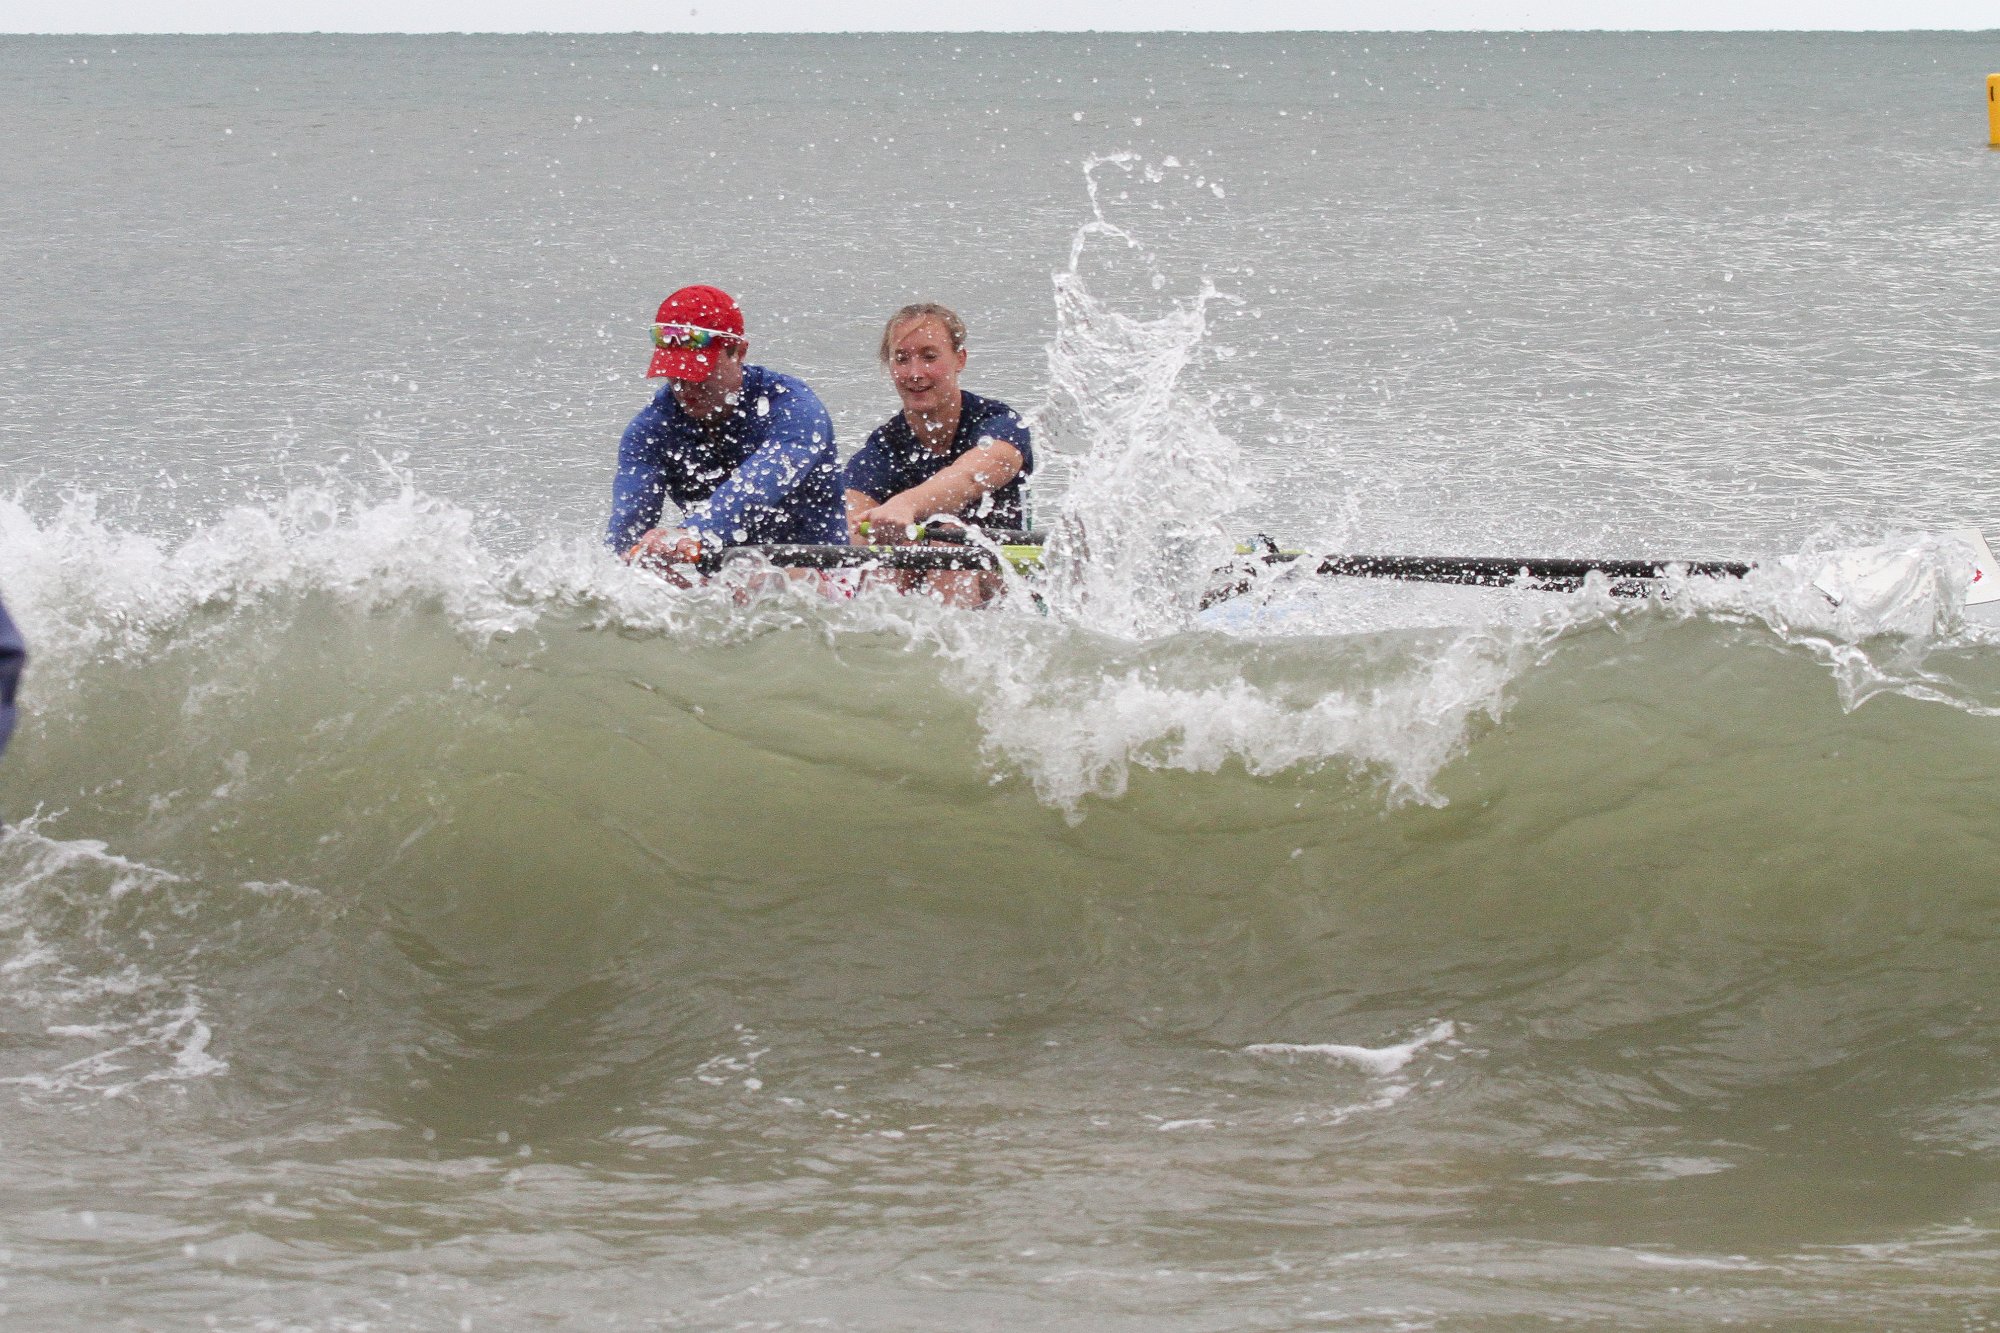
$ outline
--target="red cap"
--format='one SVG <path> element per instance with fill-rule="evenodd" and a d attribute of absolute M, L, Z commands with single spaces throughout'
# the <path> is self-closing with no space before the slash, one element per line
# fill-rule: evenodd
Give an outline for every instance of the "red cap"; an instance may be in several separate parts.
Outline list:
<path fill-rule="evenodd" d="M 743 342 L 744 322 L 740 309 L 728 294 L 713 286 L 693 285 L 674 292 L 659 307 L 656 323 L 686 326 L 728 336 L 739 342 Z M 711 343 L 699 352 L 683 348 L 663 348 L 656 350 L 647 373 L 648 378 L 664 376 L 696 383 L 704 382 L 713 372 L 722 343 Z"/>

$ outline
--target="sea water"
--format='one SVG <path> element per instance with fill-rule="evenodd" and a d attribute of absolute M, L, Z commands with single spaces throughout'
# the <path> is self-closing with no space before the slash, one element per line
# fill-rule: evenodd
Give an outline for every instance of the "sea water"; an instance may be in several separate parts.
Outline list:
<path fill-rule="evenodd" d="M 0 587 L 36 650 L 0 802 L 0 1323 L 9 1329 L 1084 1328 L 1990 1327 L 2000 1303 L 1999 640 L 1962 614 L 1967 551 L 1937 532 L 2000 524 L 1990 447 L 2000 410 L 2000 158 L 1982 142 L 1990 35 L 5 38 Z M 617 432 L 643 401 L 653 306 L 693 280 L 739 295 L 755 360 L 811 382 L 849 452 L 896 404 L 872 351 L 884 315 L 914 298 L 952 303 L 972 327 L 966 385 L 1027 412 L 1037 431 L 1036 521 L 1057 534 L 1040 593 L 976 615 L 909 598 L 674 590 L 615 564 L 598 547 Z M 1748 580 L 1671 579 L 1667 598 L 1416 587 L 1276 573 L 1203 611 L 1211 569 L 1254 532 L 1307 551 L 1755 559 Z M 1856 563 L 1896 572 L 1894 604 L 1839 596 Z"/>

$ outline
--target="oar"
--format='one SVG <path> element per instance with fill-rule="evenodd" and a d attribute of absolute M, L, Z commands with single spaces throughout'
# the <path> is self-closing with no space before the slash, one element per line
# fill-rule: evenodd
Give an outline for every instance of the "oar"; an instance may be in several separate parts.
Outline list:
<path fill-rule="evenodd" d="M 1203 607 L 1247 592 L 1256 582 L 1257 567 L 1316 559 L 1315 574 L 1569 592 L 1581 586 L 1590 573 L 1604 574 L 1614 595 L 1645 596 L 1673 570 L 1704 577 L 1743 577 L 1752 567 L 1747 561 L 1431 555 L 1314 554 L 1279 549 L 1267 538 L 1238 549 L 1244 560 L 1216 572 L 1223 581 L 1211 587 L 1202 600 Z M 923 571 L 997 568 L 995 557 L 989 549 L 928 533 L 923 540 L 910 544 L 861 546 L 794 544 L 766 544 L 730 548 L 704 561 L 710 572 L 736 559 L 760 559 L 780 567 L 817 569 L 872 568 Z M 986 534 L 1013 568 L 1024 571 L 1040 565 L 1046 535 L 1039 532 L 991 531 Z"/>
<path fill-rule="evenodd" d="M 1496 587 L 1515 587 L 1544 591 L 1574 591 L 1594 572 L 1607 577 L 1613 595 L 1642 596 L 1656 592 L 1654 585 L 1675 569 L 1690 575 L 1709 577 L 1743 577 L 1753 566 L 1737 561 L 1662 559 L 1597 559 L 1566 557 L 1329 554 L 1318 558 L 1303 552 L 1277 550 L 1273 544 L 1261 550 L 1239 551 L 1251 557 L 1219 573 L 1227 580 L 1204 594 L 1203 607 L 1247 592 L 1255 583 L 1256 567 L 1316 558 L 1315 574 Z"/>
<path fill-rule="evenodd" d="M 1676 569 L 1685 574 L 1708 577 L 1743 577 L 1753 566 L 1746 562 L 1713 560 L 1540 558 L 1461 556 L 1330 555 L 1323 558 L 1315 571 L 1320 574 L 1391 578 L 1495 586 L 1533 585 L 1567 589 L 1579 587 L 1590 573 L 1601 573 L 1614 582 L 1664 579 Z M 1280 553 L 1279 559 L 1295 558 L 1289 553 Z"/>

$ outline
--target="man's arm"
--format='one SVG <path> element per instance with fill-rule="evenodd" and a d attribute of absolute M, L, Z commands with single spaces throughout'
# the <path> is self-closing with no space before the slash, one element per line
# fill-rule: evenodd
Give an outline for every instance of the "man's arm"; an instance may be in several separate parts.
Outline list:
<path fill-rule="evenodd" d="M 705 500 L 689 508 L 681 526 L 700 535 L 711 549 L 746 542 L 753 509 L 783 510 L 815 468 L 833 466 L 833 431 L 830 418 L 815 395 L 797 390 L 782 391 L 774 385 L 767 398 L 771 420 L 763 443 Z"/>
<path fill-rule="evenodd" d="M 614 477 L 612 504 L 605 537 L 606 544 L 622 556 L 641 538 L 657 526 L 666 498 L 666 477 L 658 446 L 658 435 L 664 424 L 655 408 L 649 407 L 634 417 L 621 438 L 617 469 Z"/>

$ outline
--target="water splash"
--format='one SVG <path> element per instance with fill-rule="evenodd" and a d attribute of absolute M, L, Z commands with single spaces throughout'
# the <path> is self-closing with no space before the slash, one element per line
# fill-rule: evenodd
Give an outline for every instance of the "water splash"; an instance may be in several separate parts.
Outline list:
<path fill-rule="evenodd" d="M 1183 628 L 1196 610 L 1209 573 L 1234 551 L 1225 523 L 1253 494 L 1242 473 L 1240 449 L 1218 429 L 1207 408 L 1181 382 L 1200 350 L 1207 330 L 1206 308 L 1221 295 L 1210 283 L 1151 320 L 1128 315 L 1092 294 L 1081 271 L 1093 244 L 1116 244 L 1137 253 L 1140 242 L 1104 217 L 1095 173 L 1107 165 L 1131 171 L 1137 156 L 1121 154 L 1084 163 L 1092 216 L 1075 234 L 1067 268 L 1053 277 L 1058 330 L 1049 350 L 1050 397 L 1039 417 L 1050 449 L 1074 458 L 1045 557 L 1048 576 L 1042 595 L 1057 613 L 1125 638 L 1140 639 Z M 1164 285 L 1153 268 L 1153 287 Z"/>
<path fill-rule="evenodd" d="M 0 501 L 0 560 L 8 572 L 7 593 L 35 647 L 38 671 L 59 660 L 141 653 L 161 637 L 182 631 L 203 611 L 231 611 L 306 591 L 327 592 L 370 608 L 420 601 L 436 602 L 465 628 L 488 635 L 520 628 L 526 620 L 495 578 L 500 565 L 479 545 L 474 515 L 456 505 L 421 492 L 407 476 L 392 474 L 388 495 L 337 476 L 231 509 L 179 540 L 113 528 L 99 517 L 94 495 L 67 495 L 47 522 L 37 523 L 20 500 Z"/>

